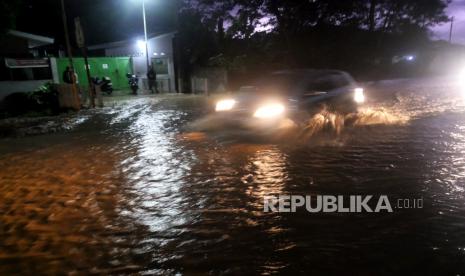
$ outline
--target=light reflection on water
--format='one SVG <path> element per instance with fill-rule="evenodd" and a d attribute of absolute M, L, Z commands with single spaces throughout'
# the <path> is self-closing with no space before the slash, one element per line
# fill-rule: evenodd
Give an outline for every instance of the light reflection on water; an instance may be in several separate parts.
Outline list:
<path fill-rule="evenodd" d="M 465 182 L 465 125 L 455 124 L 444 126 L 443 122 L 439 122 L 435 120 L 435 124 L 441 124 L 442 131 L 434 145 L 433 149 L 439 157 L 435 164 L 437 168 L 434 172 L 437 177 L 436 181 L 446 186 L 449 191 L 446 193 L 454 196 L 458 196 L 463 199 L 465 198 L 464 194 Z M 452 117 L 454 115 L 448 115 Z"/>
<path fill-rule="evenodd" d="M 173 133 L 166 132 L 164 124 L 170 120 L 178 120 L 178 112 L 158 112 L 148 107 L 137 118 L 129 129 L 130 135 L 135 136 L 137 142 L 133 146 L 137 149 L 137 154 L 132 154 L 122 161 L 120 165 L 124 171 L 127 179 L 127 184 L 137 199 L 136 208 L 131 211 L 125 209 L 124 214 L 130 213 L 134 219 L 149 226 L 151 231 L 163 231 L 181 224 L 186 223 L 181 209 L 183 198 L 179 191 L 183 184 L 183 177 L 190 168 L 185 156 L 190 152 L 181 152 L 176 143 Z"/>
<path fill-rule="evenodd" d="M 244 176 L 241 179 L 244 183 L 248 185 L 246 192 L 248 195 L 254 198 L 253 202 L 257 209 L 263 208 L 263 196 L 276 196 L 282 193 L 286 183 L 290 180 L 286 168 L 286 156 L 277 146 L 268 146 L 268 147 L 256 149 L 251 155 L 249 160 L 249 164 L 245 166 L 245 170 L 252 172 Z"/>
<path fill-rule="evenodd" d="M 280 273 L 299 274 L 303 272 L 345 274 L 356 271 L 365 275 L 393 273 L 459 274 L 464 268 L 465 258 L 463 233 L 465 229 L 465 114 L 458 104 L 451 106 L 452 97 L 441 97 L 430 92 L 421 100 L 412 89 L 402 93 L 397 89 L 391 105 L 371 107 L 360 114 L 358 123 L 327 135 L 323 127 L 314 133 L 323 143 L 316 143 L 314 136 L 304 144 L 289 140 L 273 143 L 211 135 L 199 132 L 185 133 L 181 127 L 203 115 L 204 103 L 197 99 L 139 100 L 94 114 L 71 133 L 1 141 L 0 150 L 0 274 L 31 274 L 39 271 L 47 273 L 110 274 L 150 273 L 155 274 L 267 274 Z M 383 194 L 424 199 L 425 209 L 397 211 L 393 214 L 271 214 L 262 212 L 262 196 L 279 194 Z M 331 125 L 338 120 L 332 113 L 320 120 Z"/>

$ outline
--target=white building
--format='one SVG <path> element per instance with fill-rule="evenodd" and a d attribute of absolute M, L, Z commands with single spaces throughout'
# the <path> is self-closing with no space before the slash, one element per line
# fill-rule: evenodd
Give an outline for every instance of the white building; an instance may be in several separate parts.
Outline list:
<path fill-rule="evenodd" d="M 9 94 L 17 92 L 28 92 L 37 90 L 42 85 L 52 80 L 52 74 L 49 61 L 45 47 L 54 44 L 54 38 L 47 37 L 13 30 L 9 30 L 0 41 L 0 101 Z"/>
<path fill-rule="evenodd" d="M 173 55 L 174 53 L 173 40 L 175 36 L 175 32 L 149 36 L 147 43 L 150 64 L 154 67 L 157 77 L 158 89 L 162 92 L 175 92 L 175 72 Z M 148 90 L 146 56 L 146 49 L 144 39 L 139 37 L 135 39 L 115 42 L 107 43 L 92 46 L 88 47 L 90 51 L 109 57 L 117 57 L 128 56 L 132 58 L 133 67 L 134 73 L 140 78 L 141 84 L 141 87 Z"/>

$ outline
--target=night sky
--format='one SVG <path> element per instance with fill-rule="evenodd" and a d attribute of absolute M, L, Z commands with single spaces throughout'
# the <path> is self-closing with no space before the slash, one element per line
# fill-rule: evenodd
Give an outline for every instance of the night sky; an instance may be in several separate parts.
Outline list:
<path fill-rule="evenodd" d="M 449 6 L 447 10 L 448 16 L 455 16 L 453 35 L 453 42 L 456 43 L 465 44 L 465 0 L 454 0 Z M 432 36 L 433 39 L 441 39 L 448 40 L 449 38 L 450 23 L 446 23 L 432 28 L 433 35 Z"/>
<path fill-rule="evenodd" d="M 75 16 L 80 16 L 85 33 L 88 45 L 106 42 L 122 40 L 132 38 L 136 36 L 143 36 L 142 6 L 140 0 L 65 0 L 69 26 L 72 37 L 71 37 L 74 42 L 74 29 L 73 20 Z M 63 28 L 60 10 L 60 0 L 26 0 L 26 7 L 18 17 L 17 30 L 53 37 L 61 44 L 63 41 Z M 166 31 L 170 31 L 175 29 L 175 10 L 173 4 L 174 1 L 146 1 L 146 8 L 148 29 L 148 33 L 156 33 Z"/>
<path fill-rule="evenodd" d="M 80 16 L 86 33 L 88 45 L 105 42 L 123 40 L 143 35 L 143 28 L 141 6 L 141 0 L 66 0 L 69 25 L 71 28 L 74 16 Z M 63 40 L 63 30 L 60 12 L 59 0 L 25 0 L 27 7 L 18 18 L 17 29 L 23 31 L 53 37 L 61 44 Z M 175 12 L 174 1 L 153 0 L 146 2 L 147 10 L 148 32 L 151 33 L 175 30 Z M 455 16 L 453 39 L 455 43 L 465 44 L 465 0 L 453 0 L 447 11 L 449 16 Z M 449 35 L 449 22 L 432 28 L 432 38 L 447 40 Z"/>

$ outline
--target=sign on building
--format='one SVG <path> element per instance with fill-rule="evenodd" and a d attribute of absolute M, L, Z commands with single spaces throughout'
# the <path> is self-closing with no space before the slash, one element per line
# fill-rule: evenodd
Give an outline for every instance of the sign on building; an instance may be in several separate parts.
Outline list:
<path fill-rule="evenodd" d="M 81 18 L 77 17 L 74 19 L 75 27 L 75 31 L 76 41 L 79 48 L 84 48 L 85 46 L 85 40 L 84 35 L 80 21 L 80 19 Z"/>

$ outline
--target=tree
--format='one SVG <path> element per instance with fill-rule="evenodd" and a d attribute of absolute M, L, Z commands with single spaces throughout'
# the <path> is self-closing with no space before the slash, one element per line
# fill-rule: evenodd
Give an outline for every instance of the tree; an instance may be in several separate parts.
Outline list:
<path fill-rule="evenodd" d="M 201 50 L 190 48 L 194 51 L 201 51 L 203 55 L 197 55 L 197 61 L 202 60 L 202 64 L 212 64 L 211 61 L 231 69 L 241 68 L 241 74 L 246 75 L 260 71 L 261 69 L 270 70 L 277 67 L 331 67 L 345 69 L 353 72 L 385 67 L 383 61 L 389 61 L 394 54 L 423 45 L 428 41 L 427 33 L 429 27 L 447 20 L 445 9 L 451 0 L 269 0 L 227 0 L 223 1 L 207 0 L 184 0 L 185 8 L 197 16 L 199 23 L 209 35 L 193 35 L 192 38 L 204 37 L 210 39 Z M 258 28 L 263 21 L 268 21 L 274 27 L 266 33 L 261 33 Z M 186 31 L 192 32 L 191 28 L 192 24 L 187 27 Z M 215 58 L 209 60 L 207 56 Z M 200 29 L 197 25 L 194 29 Z"/>
<path fill-rule="evenodd" d="M 410 0 L 377 0 L 371 8 L 374 9 L 374 13 L 376 16 L 375 29 L 384 32 L 401 32 L 405 27 L 414 26 L 424 30 L 433 25 L 447 21 L 448 17 L 445 13 L 445 9 L 451 1 L 449 0 L 418 0 L 414 1 Z"/>
<path fill-rule="evenodd" d="M 228 35 L 231 37 L 235 37 L 248 40 L 256 31 L 256 30 L 261 24 L 260 20 L 264 18 L 266 14 L 262 6 L 262 0 L 236 0 L 234 10 L 232 11 L 233 15 L 230 22 L 230 26 L 228 29 Z"/>
<path fill-rule="evenodd" d="M 268 12 L 277 18 L 277 28 L 292 32 L 299 29 L 324 24 L 343 26 L 355 26 L 361 29 L 367 29 L 371 31 L 396 32 L 401 30 L 403 25 L 415 25 L 422 28 L 426 28 L 439 23 L 447 21 L 447 17 L 445 13 L 445 9 L 451 1 L 449 0 L 346 0 L 342 1 L 338 0 L 291 1 L 279 0 L 263 0 L 263 4 Z"/>
<path fill-rule="evenodd" d="M 22 2 L 21 0 L 0 0 L 0 33 L 1 35 L 5 34 L 8 29 L 12 29 L 15 28 L 16 24 L 16 17 L 19 11 L 20 6 Z"/>

